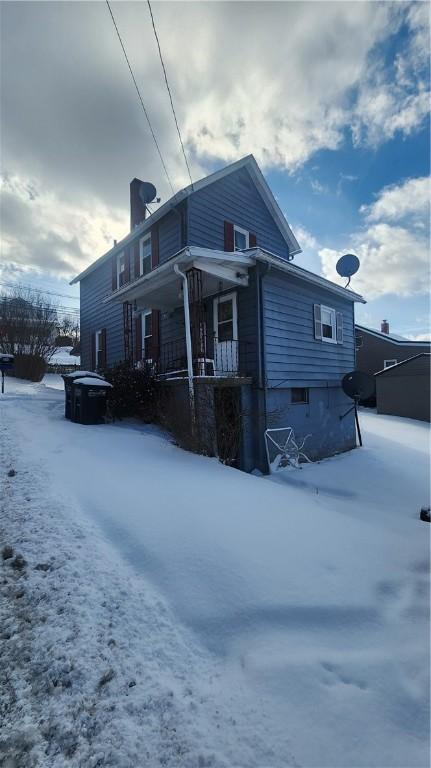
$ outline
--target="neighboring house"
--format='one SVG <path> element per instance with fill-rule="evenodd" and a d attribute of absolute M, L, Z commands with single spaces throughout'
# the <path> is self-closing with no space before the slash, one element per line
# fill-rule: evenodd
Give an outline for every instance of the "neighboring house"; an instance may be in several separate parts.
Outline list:
<path fill-rule="evenodd" d="M 354 302 L 363 298 L 291 263 L 294 255 L 300 253 L 300 247 L 252 155 L 247 157 L 179 192 L 146 219 L 136 194 L 138 179 L 131 183 L 131 233 L 73 280 L 80 283 L 81 329 L 81 363 L 84 368 L 109 366 L 121 360 L 147 361 L 176 394 L 179 403 L 187 401 L 187 393 L 198 406 L 203 394 L 212 405 L 212 418 L 217 426 L 218 412 L 228 398 L 235 401 L 241 421 L 241 439 L 237 465 L 246 470 L 265 469 L 264 428 L 292 426 L 298 437 L 311 433 L 306 452 L 315 459 L 353 448 L 356 442 L 353 413 L 341 420 L 350 403 L 341 389 L 342 376 L 355 368 Z"/>
<path fill-rule="evenodd" d="M 375 374 L 376 382 L 376 395 L 377 413 L 388 414 L 426 421 L 430 421 L 430 353 L 422 352 L 397 364 L 385 368 Z"/>
<path fill-rule="evenodd" d="M 381 332 L 356 324 L 355 328 L 356 338 L 356 356 L 357 368 L 362 371 L 373 375 L 387 367 L 394 365 L 423 352 L 429 353 L 431 349 L 431 341 L 412 341 L 389 333 L 389 323 L 385 319 L 381 324 Z"/>

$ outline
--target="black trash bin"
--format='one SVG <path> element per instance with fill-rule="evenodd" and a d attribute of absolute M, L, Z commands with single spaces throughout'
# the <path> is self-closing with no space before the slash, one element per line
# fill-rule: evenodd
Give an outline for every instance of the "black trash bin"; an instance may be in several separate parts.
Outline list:
<path fill-rule="evenodd" d="M 74 371 L 70 373 L 64 374 L 62 376 L 64 382 L 65 390 L 65 419 L 72 419 L 72 385 L 74 380 L 78 378 L 88 377 L 101 378 L 98 373 L 78 370 L 80 371 Z"/>
<path fill-rule="evenodd" d="M 72 386 L 71 410 L 73 422 L 83 424 L 97 424 L 105 421 L 107 400 L 109 390 L 113 387 L 110 383 L 100 378 L 86 376 L 82 378 L 74 380 Z"/>

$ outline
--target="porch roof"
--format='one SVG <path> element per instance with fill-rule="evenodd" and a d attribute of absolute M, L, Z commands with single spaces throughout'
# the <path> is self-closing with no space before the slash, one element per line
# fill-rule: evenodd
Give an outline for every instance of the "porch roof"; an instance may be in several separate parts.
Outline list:
<path fill-rule="evenodd" d="M 244 251 L 228 252 L 192 246 L 188 246 L 147 274 L 130 283 L 121 287 L 104 299 L 105 303 L 112 302 L 136 301 L 138 308 L 147 308 L 167 310 L 183 305 L 181 278 L 174 269 L 176 264 L 182 271 L 195 267 L 205 273 L 203 297 L 213 295 L 236 286 L 248 286 L 248 269 L 260 261 L 266 263 L 268 267 L 281 270 L 300 280 L 308 282 L 337 294 L 353 302 L 366 303 L 363 297 L 350 289 L 345 288 L 258 247 Z"/>
<path fill-rule="evenodd" d="M 147 274 L 142 276 L 133 282 L 121 287 L 105 298 L 105 302 L 131 302 L 136 301 L 138 307 L 148 307 L 154 309 L 168 310 L 183 305 L 181 276 L 174 270 L 176 264 L 180 270 L 187 270 L 193 267 L 205 273 L 205 284 L 203 290 L 203 297 L 211 295 L 236 286 L 248 286 L 248 267 L 255 265 L 255 260 L 245 253 L 233 252 L 227 252 L 191 246 L 185 248 Z"/>

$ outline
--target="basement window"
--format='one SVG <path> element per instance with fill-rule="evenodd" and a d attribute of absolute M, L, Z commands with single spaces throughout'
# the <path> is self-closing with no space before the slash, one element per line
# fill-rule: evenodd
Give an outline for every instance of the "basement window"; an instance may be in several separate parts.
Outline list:
<path fill-rule="evenodd" d="M 291 388 L 291 404 L 309 404 L 309 388 Z"/>

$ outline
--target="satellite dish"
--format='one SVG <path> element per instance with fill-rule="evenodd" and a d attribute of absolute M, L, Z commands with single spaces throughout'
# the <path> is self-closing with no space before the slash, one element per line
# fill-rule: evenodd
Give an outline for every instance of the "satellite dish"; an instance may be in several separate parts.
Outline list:
<path fill-rule="evenodd" d="M 370 375 L 357 370 L 346 374 L 342 380 L 342 388 L 345 394 L 356 402 L 362 400 L 366 400 L 375 394 L 375 379 Z"/>
<path fill-rule="evenodd" d="M 360 266 L 360 262 L 357 256 L 353 254 L 346 254 L 338 260 L 336 265 L 336 269 L 339 275 L 343 277 L 347 277 L 348 281 L 345 287 L 349 285 L 351 276 L 353 276 L 358 270 Z"/>
<path fill-rule="evenodd" d="M 149 182 L 142 182 L 139 188 L 139 196 L 144 205 L 152 202 L 155 198 L 157 194 L 157 190 L 153 184 Z"/>

